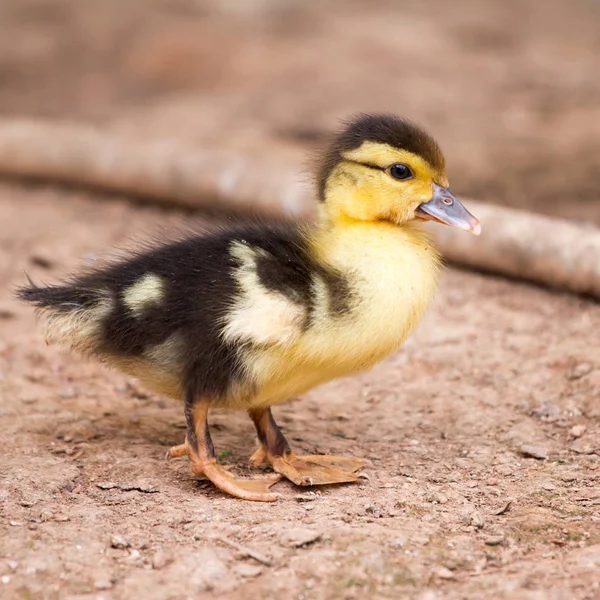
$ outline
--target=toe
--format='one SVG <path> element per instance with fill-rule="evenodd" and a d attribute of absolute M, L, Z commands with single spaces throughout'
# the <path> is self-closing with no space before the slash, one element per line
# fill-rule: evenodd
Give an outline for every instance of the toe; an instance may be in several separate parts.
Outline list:
<path fill-rule="evenodd" d="M 179 458 L 188 455 L 188 447 L 186 443 L 177 445 L 170 448 L 167 452 L 166 456 L 167 460 L 175 458 Z"/>
<path fill-rule="evenodd" d="M 296 485 L 301 486 L 308 486 L 312 485 L 311 477 L 297 469 L 296 465 L 292 465 L 285 457 L 279 457 L 272 460 L 272 466 L 276 473 L 281 475 L 291 481 Z"/>
<path fill-rule="evenodd" d="M 261 445 L 252 455 L 249 459 L 250 466 L 256 467 L 260 466 L 267 458 L 266 453 Z"/>
<path fill-rule="evenodd" d="M 271 474 L 265 477 L 259 477 L 244 479 L 235 477 L 230 473 L 226 471 L 216 464 L 209 463 L 204 466 L 204 475 L 213 482 L 214 485 L 223 491 L 235 497 L 250 501 L 269 502 L 277 501 L 279 495 L 269 491 L 270 486 L 280 480 L 280 476 L 276 474 Z"/>

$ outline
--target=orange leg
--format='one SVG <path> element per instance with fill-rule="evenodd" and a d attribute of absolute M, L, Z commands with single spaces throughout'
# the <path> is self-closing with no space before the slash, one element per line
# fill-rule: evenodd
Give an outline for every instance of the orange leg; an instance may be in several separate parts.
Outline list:
<path fill-rule="evenodd" d="M 281 477 L 275 474 L 252 478 L 238 478 L 221 466 L 217 464 L 213 445 L 208 426 L 207 418 L 210 402 L 202 400 L 192 403 L 186 404 L 186 417 L 188 429 L 185 443 L 172 447 L 167 454 L 167 458 L 174 458 L 186 456 L 190 459 L 191 470 L 194 475 L 207 478 L 217 487 L 228 494 L 246 500 L 268 502 L 277 500 L 277 494 L 270 492 L 268 488 L 278 481 Z"/>
<path fill-rule="evenodd" d="M 359 479 L 357 473 L 366 463 L 360 459 L 323 455 L 312 455 L 296 456 L 274 420 L 270 408 L 248 411 L 255 425 L 260 443 L 259 449 L 252 456 L 250 460 L 255 466 L 266 460 L 271 464 L 274 470 L 287 478 L 297 485 L 302 486 L 354 482 Z"/>

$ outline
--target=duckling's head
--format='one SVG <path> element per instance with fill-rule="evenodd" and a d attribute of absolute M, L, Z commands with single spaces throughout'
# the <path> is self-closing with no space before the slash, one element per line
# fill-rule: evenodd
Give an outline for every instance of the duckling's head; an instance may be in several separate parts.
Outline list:
<path fill-rule="evenodd" d="M 385 221 L 400 225 L 419 219 L 432 220 L 479 235 L 481 227 L 479 223 L 449 191 L 444 158 L 437 143 L 425 132 L 406 120 L 390 115 L 361 115 L 336 136 L 323 158 L 319 172 L 319 194 L 325 218 L 335 222 L 340 220 Z"/>

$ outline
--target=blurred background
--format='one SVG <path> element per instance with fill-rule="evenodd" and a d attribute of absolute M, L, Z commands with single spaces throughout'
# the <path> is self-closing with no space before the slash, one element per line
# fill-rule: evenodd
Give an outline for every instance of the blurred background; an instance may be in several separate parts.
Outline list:
<path fill-rule="evenodd" d="M 136 381 L 55 347 L 46 348 L 30 307 L 16 301 L 12 290 L 30 274 L 36 282 L 54 282 L 117 249 L 192 221 L 190 213 L 130 202 L 130 196 L 0 179 L 0 597 L 51 600 L 206 598 L 344 600 L 404 598 L 419 600 L 502 598 L 533 600 L 599 597 L 600 531 L 600 305 L 570 294 L 547 291 L 521 282 L 454 269 L 445 270 L 438 298 L 419 329 L 401 351 L 369 373 L 330 384 L 278 408 L 275 415 L 298 452 L 362 455 L 372 463 L 365 485 L 304 493 L 287 488 L 287 499 L 269 508 L 233 501 L 191 477 L 187 463 L 165 463 L 166 448 L 182 441 L 185 427 L 180 405 L 146 392 Z M 115 138 L 185 147 L 238 149 L 261 158 L 288 159 L 304 166 L 342 119 L 363 111 L 390 111 L 420 123 L 437 138 L 446 154 L 452 190 L 464 196 L 600 225 L 600 0 L 0 0 L 0 135 L 15 118 L 30 117 L 97 127 Z M 220 460 L 243 467 L 256 438 L 249 420 L 243 413 L 215 415 L 211 423 Z M 496 253 L 526 266 L 528 256 L 510 253 L 510 245 Z M 562 267 L 582 266 L 566 243 Z M 592 258 L 581 272 L 600 276 Z M 300 544 L 283 536 L 298 527 Z M 100 153 L 99 164 L 111 166 L 110 157 Z M 255 554 L 234 550 L 238 542 Z"/>
<path fill-rule="evenodd" d="M 386 0 L 356 1 L 272 0 L 1 0 L 0 5 L 0 117 L 35 116 L 94 122 L 125 134 L 180 138 L 198 145 L 236 148 L 263 155 L 287 154 L 302 161 L 342 119 L 358 111 L 390 111 L 411 118 L 428 128 L 439 140 L 447 156 L 452 187 L 457 192 L 477 198 L 579 220 L 600 220 L 600 3 L 594 0 Z"/>

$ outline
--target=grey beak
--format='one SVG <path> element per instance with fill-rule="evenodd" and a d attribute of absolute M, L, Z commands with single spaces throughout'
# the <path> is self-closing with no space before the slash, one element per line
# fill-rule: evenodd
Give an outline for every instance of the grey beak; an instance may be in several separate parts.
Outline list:
<path fill-rule="evenodd" d="M 456 197 L 446 188 L 434 183 L 433 186 L 433 195 L 431 200 L 418 206 L 416 210 L 416 215 L 421 218 L 445 224 L 454 228 L 470 232 L 478 236 L 481 232 L 481 225 L 478 219 L 470 213 Z"/>

